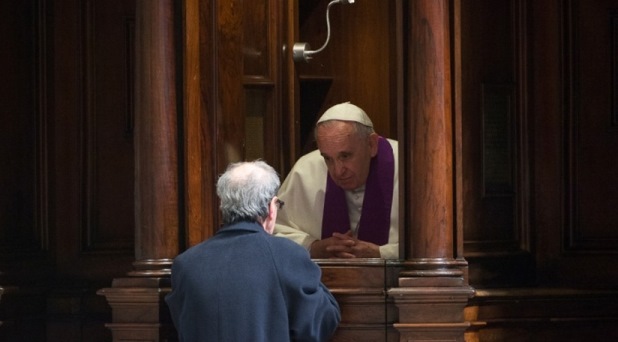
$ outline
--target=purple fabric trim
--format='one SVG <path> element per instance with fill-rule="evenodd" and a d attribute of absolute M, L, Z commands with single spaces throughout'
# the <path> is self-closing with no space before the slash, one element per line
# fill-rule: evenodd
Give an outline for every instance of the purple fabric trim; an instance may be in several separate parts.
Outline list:
<path fill-rule="evenodd" d="M 378 145 L 378 154 L 370 161 L 370 169 L 365 187 L 365 192 L 358 232 L 358 238 L 364 241 L 371 242 L 377 245 L 383 245 L 388 242 L 390 227 L 390 217 L 393 197 L 394 175 L 394 156 L 391 144 L 385 139 L 379 136 Z M 322 239 L 330 237 L 334 232 L 345 233 L 350 229 L 350 224 L 345 194 L 344 190 L 336 185 L 328 174 L 327 179 L 322 226 Z"/>

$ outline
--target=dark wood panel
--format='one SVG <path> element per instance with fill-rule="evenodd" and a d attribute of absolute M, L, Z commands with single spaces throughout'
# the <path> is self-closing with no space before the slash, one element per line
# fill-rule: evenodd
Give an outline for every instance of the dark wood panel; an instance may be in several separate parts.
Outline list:
<path fill-rule="evenodd" d="M 134 245 L 134 172 L 133 130 L 134 104 L 133 100 L 134 48 L 135 44 L 134 35 L 135 3 L 130 1 L 105 2 L 83 1 L 83 38 L 85 42 L 80 58 L 83 66 L 84 83 L 83 90 L 84 107 L 79 119 L 82 139 L 80 149 L 82 154 L 80 182 L 83 186 L 80 196 L 81 210 L 82 250 L 90 252 L 122 251 L 131 253 Z"/>
<path fill-rule="evenodd" d="M 78 251 L 80 247 L 79 239 L 61 239 L 66 236 L 63 232 L 70 231 L 77 236 L 79 232 L 78 227 L 62 220 L 60 225 L 53 220 L 66 203 L 56 203 L 54 195 L 64 190 L 61 183 L 54 177 L 63 167 L 58 164 L 54 129 L 57 125 L 54 94 L 55 66 L 64 62 L 62 52 L 53 48 L 54 7 L 47 0 L 18 2 L 3 2 L 0 6 L 0 24 L 3 34 L 2 41 L 7 52 L 0 57 L 0 67 L 3 78 L 0 101 L 0 127 L 0 157 L 4 163 L 0 170 L 0 261 L 1 276 L 0 283 L 4 289 L 0 306 L 0 341 L 79 341 L 90 335 L 89 340 L 102 342 L 110 335 L 104 330 L 103 321 L 108 320 L 106 304 L 82 281 L 75 279 L 60 279 L 53 264 L 57 249 L 54 242 L 59 240 L 62 250 Z M 73 105 L 63 108 L 80 108 L 77 96 Z M 66 65 L 81 73 L 79 65 Z M 79 216 L 80 206 L 75 206 L 72 211 Z M 55 4 L 61 9 L 64 4 L 58 0 Z M 73 128 L 78 128 L 76 121 L 69 124 Z M 59 76 L 60 84 L 68 79 Z M 65 149 L 61 154 L 68 155 L 70 151 Z M 67 27 L 59 25 L 60 32 Z"/>
<path fill-rule="evenodd" d="M 214 123 L 217 128 L 217 145 L 221 147 L 217 152 L 217 170 L 223 171 L 229 162 L 235 162 L 244 159 L 245 151 L 244 130 L 245 124 L 244 115 L 239 114 L 245 112 L 245 105 L 243 83 L 243 59 L 242 50 L 243 22 L 242 1 L 236 0 L 217 0 L 216 5 L 216 24 L 217 30 L 214 38 L 217 45 L 216 55 L 213 61 L 217 67 L 218 81 L 217 86 L 219 90 L 214 92 L 216 96 L 215 119 Z"/>
<path fill-rule="evenodd" d="M 566 33 L 564 59 L 566 63 L 565 78 L 568 83 L 565 88 L 565 129 L 567 134 L 565 148 L 566 157 L 565 174 L 568 182 L 566 204 L 565 249 L 572 251 L 607 251 L 618 252 L 618 211 L 616 207 L 618 200 L 618 159 L 615 154 L 618 149 L 618 128 L 612 120 L 614 108 L 613 97 L 618 87 L 616 80 L 612 79 L 612 71 L 616 66 L 617 48 L 615 20 L 618 3 L 607 0 L 594 2 L 584 1 L 566 1 L 564 22 Z"/>
<path fill-rule="evenodd" d="M 612 288 L 618 284 L 618 270 L 614 266 L 616 262 L 616 191 L 617 187 L 615 151 L 618 141 L 611 125 L 612 109 L 612 40 L 611 36 L 612 18 L 618 5 L 615 1 L 564 1 L 557 2 L 534 2 L 532 6 L 534 39 L 533 48 L 536 60 L 533 77 L 536 81 L 533 86 L 534 136 L 536 148 L 534 154 L 534 188 L 535 192 L 533 218 L 536 224 L 537 268 L 539 283 L 550 285 L 568 284 L 579 287 Z"/>
<path fill-rule="evenodd" d="M 464 67 L 462 74 L 463 121 L 464 205 L 464 235 L 467 242 L 482 242 L 502 240 L 511 240 L 516 236 L 513 218 L 514 210 L 513 197 L 487 196 L 483 177 L 488 176 L 482 166 L 494 165 L 497 161 L 483 158 L 492 156 L 482 153 L 492 147 L 501 148 L 482 141 L 489 128 L 483 121 L 489 117 L 489 113 L 494 112 L 496 116 L 517 115 L 513 112 L 504 114 L 504 110 L 515 110 L 514 104 L 511 108 L 496 108 L 489 104 L 496 101 L 497 92 L 490 90 L 513 85 L 515 81 L 514 58 L 514 43 L 512 1 L 477 1 L 462 7 L 462 63 Z M 512 139 L 505 148 L 515 151 L 515 143 Z M 508 167 L 509 174 L 514 171 L 513 165 L 501 165 Z M 512 117 L 509 123 L 515 123 L 516 118 Z M 505 221 L 505 217 L 512 218 Z"/>
<path fill-rule="evenodd" d="M 470 283 L 474 286 L 503 286 L 526 285 L 534 283 L 535 277 L 533 249 L 530 244 L 531 227 L 528 214 L 531 206 L 529 177 L 530 164 L 528 152 L 531 147 L 528 132 L 527 84 L 530 61 L 528 57 L 528 29 L 529 15 L 526 1 L 511 0 L 507 1 L 475 1 L 461 6 L 462 120 L 462 191 L 464 243 L 465 257 L 470 263 Z"/>
<path fill-rule="evenodd" d="M 47 145 L 43 140 L 47 131 L 46 121 L 47 107 L 45 87 L 46 78 L 45 11 L 45 6 L 37 2 L 3 2 L 0 6 L 0 29 L 4 32 L 2 42 L 5 51 L 0 58 L 0 73 L 3 79 L 0 89 L 0 158 L 3 162 L 0 172 L 0 239 L 0 258 L 5 259 L 9 256 L 24 256 L 32 253 L 37 254 L 47 249 L 48 244 L 47 209 L 46 197 Z"/>
<path fill-rule="evenodd" d="M 253 1 L 251 2 L 244 2 L 242 10 L 243 16 L 243 44 L 242 51 L 244 67 L 244 73 L 246 77 L 253 77 L 272 81 L 271 64 L 272 57 L 270 52 L 274 51 L 269 47 L 276 42 L 276 36 L 272 36 L 276 29 L 276 22 L 272 21 L 277 17 L 271 16 L 271 8 L 274 2 L 268 1 Z"/>
<path fill-rule="evenodd" d="M 51 158 L 55 167 L 51 181 L 53 185 L 54 251 L 59 272 L 100 281 L 129 271 L 133 255 L 134 217 L 134 201 L 132 121 L 131 76 L 132 24 L 135 8 L 134 2 L 118 1 L 101 4 L 87 0 L 67 0 L 54 4 L 55 17 L 66 19 L 54 23 L 54 61 L 63 61 L 54 66 L 54 106 L 50 121 L 54 122 L 53 140 L 47 143 L 55 148 Z"/>
<path fill-rule="evenodd" d="M 245 160 L 262 159 L 280 171 L 282 165 L 281 156 L 282 152 L 280 148 L 271 148 L 271 146 L 283 146 L 282 138 L 284 130 L 282 126 L 282 121 L 285 116 L 282 112 L 282 96 L 287 90 L 282 86 L 283 75 L 283 62 L 284 55 L 280 52 L 285 50 L 285 45 L 282 39 L 286 35 L 282 27 L 283 18 L 282 11 L 284 7 L 283 2 L 270 0 L 261 2 L 243 2 L 243 50 L 245 101 L 245 108 L 244 113 L 245 119 Z"/>
<path fill-rule="evenodd" d="M 185 127 L 185 184 L 186 217 L 187 231 L 180 234 L 186 234 L 184 247 L 189 247 L 202 241 L 206 238 L 212 236 L 218 227 L 218 216 L 211 214 L 217 206 L 216 192 L 214 188 L 217 176 L 222 172 L 217 160 L 218 147 L 216 129 L 217 104 L 216 93 L 217 86 L 212 80 L 217 79 L 218 66 L 216 62 L 216 25 L 212 22 L 215 17 L 217 0 L 193 0 L 185 2 L 186 9 L 185 13 L 187 17 L 185 47 L 185 68 L 184 83 L 186 87 L 183 101 L 186 111 L 183 120 Z"/>
<path fill-rule="evenodd" d="M 470 302 L 465 311 L 466 318 L 473 323 L 466 336 L 467 341 L 582 341 L 586 340 L 597 341 L 614 341 L 618 336 L 618 330 L 616 324 L 618 317 L 617 305 L 618 297 L 616 293 L 611 291 L 590 291 L 570 289 L 538 288 L 536 289 L 480 290 Z"/>
<path fill-rule="evenodd" d="M 319 264 L 322 271 L 322 281 L 332 292 L 339 304 L 342 317 L 340 325 L 332 341 L 396 341 L 400 338 L 398 332 L 392 324 L 398 320 L 398 310 L 395 306 L 392 298 L 388 298 L 386 290 L 396 285 L 402 265 L 396 262 L 377 259 L 354 260 L 334 259 L 319 259 L 315 261 Z"/>

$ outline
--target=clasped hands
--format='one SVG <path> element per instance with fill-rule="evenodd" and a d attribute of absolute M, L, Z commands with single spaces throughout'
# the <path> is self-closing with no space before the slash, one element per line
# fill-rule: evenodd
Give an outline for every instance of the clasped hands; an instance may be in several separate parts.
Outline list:
<path fill-rule="evenodd" d="M 343 234 L 335 232 L 331 237 L 324 239 L 314 241 L 311 246 L 310 253 L 312 258 L 379 258 L 380 256 L 379 246 L 375 244 L 357 239 L 353 235 L 351 230 Z"/>

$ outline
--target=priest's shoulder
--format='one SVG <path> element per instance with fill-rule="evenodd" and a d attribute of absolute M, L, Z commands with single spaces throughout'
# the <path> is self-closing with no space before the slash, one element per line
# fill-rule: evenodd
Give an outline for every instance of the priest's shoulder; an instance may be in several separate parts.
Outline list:
<path fill-rule="evenodd" d="M 316 150 L 310 152 L 302 156 L 297 160 L 292 169 L 291 172 L 300 172 L 302 173 L 309 172 L 311 173 L 318 170 L 324 170 L 326 166 L 324 160 L 324 159 L 320 153 L 320 151 L 316 149 Z"/>

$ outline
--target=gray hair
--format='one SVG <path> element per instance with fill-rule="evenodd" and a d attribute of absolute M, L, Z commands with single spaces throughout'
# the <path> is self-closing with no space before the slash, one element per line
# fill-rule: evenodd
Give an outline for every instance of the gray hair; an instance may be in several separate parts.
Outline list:
<path fill-rule="evenodd" d="M 217 184 L 217 194 L 220 199 L 220 209 L 222 214 L 223 224 L 229 224 L 244 221 L 249 221 L 262 223 L 269 213 L 269 208 L 270 202 L 276 195 L 280 185 L 280 180 L 276 171 L 269 165 L 263 161 L 258 160 L 251 162 L 243 162 L 233 163 L 228 166 L 226 170 L 219 178 Z"/>
<path fill-rule="evenodd" d="M 346 121 L 353 124 L 353 133 L 357 135 L 362 138 L 366 138 L 375 132 L 374 128 L 370 126 L 362 125 L 364 124 L 354 121 Z M 314 131 L 314 137 L 317 141 L 317 132 L 318 128 L 323 126 L 326 127 L 331 125 L 337 121 L 343 121 L 345 120 L 337 120 L 333 119 L 335 120 L 330 120 L 319 122 L 316 125 Z"/>

